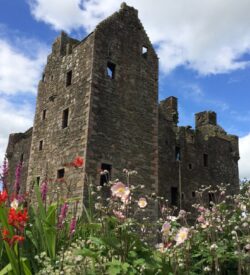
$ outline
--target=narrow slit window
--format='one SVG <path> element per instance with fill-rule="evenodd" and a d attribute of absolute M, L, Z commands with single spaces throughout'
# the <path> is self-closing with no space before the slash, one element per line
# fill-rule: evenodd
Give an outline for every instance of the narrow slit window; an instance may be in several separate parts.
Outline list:
<path fill-rule="evenodd" d="M 64 178 L 65 172 L 64 168 L 60 169 L 57 171 L 57 178 L 60 179 Z"/>
<path fill-rule="evenodd" d="M 43 73 L 42 76 L 42 82 L 45 82 L 45 73 Z"/>
<path fill-rule="evenodd" d="M 38 186 L 40 182 L 40 177 L 39 176 L 36 178 L 36 182 Z"/>
<path fill-rule="evenodd" d="M 209 204 L 214 203 L 215 203 L 215 194 L 213 192 L 209 192 L 208 194 L 209 198 Z"/>
<path fill-rule="evenodd" d="M 24 158 L 24 154 L 23 152 L 20 156 L 20 162 L 23 162 Z"/>
<path fill-rule="evenodd" d="M 114 79 L 115 77 L 115 71 L 116 65 L 114 63 L 110 62 L 108 62 L 107 65 L 107 74 L 109 78 Z"/>
<path fill-rule="evenodd" d="M 176 187 L 171 187 L 171 205 L 173 206 L 177 206 L 178 204 L 178 188 Z"/>
<path fill-rule="evenodd" d="M 63 111 L 62 123 L 62 127 L 63 129 L 67 127 L 68 127 L 69 112 L 69 109 L 68 108 Z"/>
<path fill-rule="evenodd" d="M 40 140 L 39 143 L 39 151 L 42 151 L 43 149 L 43 140 Z"/>
<path fill-rule="evenodd" d="M 181 159 L 181 152 L 180 147 L 176 146 L 175 149 L 175 159 L 176 161 L 180 161 Z"/>
<path fill-rule="evenodd" d="M 195 198 L 196 194 L 195 195 L 195 191 L 192 192 L 192 197 Z"/>
<path fill-rule="evenodd" d="M 42 120 L 45 120 L 46 118 L 46 114 L 47 112 L 45 108 L 42 113 Z"/>
<path fill-rule="evenodd" d="M 111 177 L 112 165 L 104 163 L 102 163 L 101 166 L 100 184 L 102 186 L 106 183 L 108 183 L 111 179 Z"/>
<path fill-rule="evenodd" d="M 148 52 L 148 48 L 144 46 L 142 46 L 142 56 L 145 58 L 147 58 Z"/>
<path fill-rule="evenodd" d="M 204 167 L 208 167 L 208 154 L 203 154 L 203 165 Z"/>
<path fill-rule="evenodd" d="M 70 86 L 72 83 L 72 70 L 70 71 L 68 71 L 66 77 L 66 86 Z"/>
<path fill-rule="evenodd" d="M 188 166 L 189 170 L 192 170 L 193 166 L 192 163 L 189 163 Z"/>

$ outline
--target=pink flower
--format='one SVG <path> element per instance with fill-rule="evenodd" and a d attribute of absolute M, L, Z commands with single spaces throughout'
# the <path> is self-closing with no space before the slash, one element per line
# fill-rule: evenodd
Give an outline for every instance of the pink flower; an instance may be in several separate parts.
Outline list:
<path fill-rule="evenodd" d="M 71 219 L 70 228 L 70 236 L 71 238 L 74 233 L 76 228 L 76 224 L 77 222 L 75 217 L 73 217 L 72 221 Z"/>
<path fill-rule="evenodd" d="M 113 210 L 114 215 L 119 219 L 121 220 L 125 219 L 125 215 L 120 211 Z"/>
<path fill-rule="evenodd" d="M 58 221 L 58 228 L 61 229 L 62 229 L 64 221 L 66 217 L 68 210 L 68 204 L 66 203 L 64 203 L 62 207 L 61 208 L 61 209 Z"/>
<path fill-rule="evenodd" d="M 15 173 L 15 181 L 14 188 L 16 196 L 18 193 L 19 195 L 21 180 L 21 176 L 22 166 L 22 162 L 21 162 L 17 165 Z"/>
<path fill-rule="evenodd" d="M 204 212 L 206 210 L 203 206 L 199 206 L 201 207 L 198 207 L 198 211 L 200 212 Z"/>
<path fill-rule="evenodd" d="M 120 198 L 123 203 L 126 203 L 128 200 L 130 193 L 130 192 L 129 188 L 125 186 L 122 182 L 118 182 L 114 184 L 111 188 L 112 196 L 115 197 Z"/>
<path fill-rule="evenodd" d="M 170 235 L 169 234 L 171 226 L 169 222 L 166 221 L 163 225 L 161 231 L 164 236 Z"/>
<path fill-rule="evenodd" d="M 46 200 L 46 198 L 48 190 L 48 186 L 47 181 L 44 181 L 41 186 L 41 190 L 40 188 L 42 200 L 44 203 Z"/>
<path fill-rule="evenodd" d="M 205 221 L 205 219 L 203 215 L 200 215 L 197 219 L 198 222 L 200 223 L 204 223 Z"/>
<path fill-rule="evenodd" d="M 1 179 L 3 183 L 3 189 L 7 189 L 7 185 L 8 171 L 8 163 L 6 157 L 4 159 L 2 171 L 2 175 Z"/>

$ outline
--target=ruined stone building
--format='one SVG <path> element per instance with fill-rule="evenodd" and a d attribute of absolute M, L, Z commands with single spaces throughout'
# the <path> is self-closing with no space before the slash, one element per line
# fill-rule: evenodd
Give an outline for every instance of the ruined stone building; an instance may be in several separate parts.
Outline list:
<path fill-rule="evenodd" d="M 239 185 L 238 166 L 239 153 L 237 136 L 229 135 L 217 124 L 216 113 L 209 111 L 202 112 L 195 115 L 195 130 L 190 127 L 178 127 L 178 117 L 177 98 L 171 96 L 158 103 L 158 57 L 139 19 L 137 10 L 122 3 L 120 10 L 98 24 L 94 31 L 80 41 L 69 37 L 66 33 L 62 32 L 52 45 L 52 52 L 48 57 L 44 72 L 38 86 L 36 109 L 33 127 L 24 133 L 10 134 L 7 153 L 10 169 L 9 181 L 14 182 L 15 167 L 19 161 L 23 161 L 22 185 L 27 191 L 34 182 L 40 183 L 45 179 L 64 179 L 69 187 L 70 196 L 84 198 L 84 190 L 86 190 L 86 176 L 91 177 L 96 185 L 103 184 L 103 179 L 98 171 L 105 169 L 109 171 L 111 179 L 122 178 L 122 170 L 125 168 L 137 170 L 138 174 L 134 183 L 146 185 L 143 192 L 147 194 L 156 193 L 166 197 L 172 205 L 179 205 L 180 199 L 183 207 L 189 207 L 196 199 L 196 190 L 202 185 L 216 185 L 222 182 L 231 184 L 231 192 L 237 190 Z M 76 169 L 65 164 L 69 163 L 77 156 L 81 156 L 85 159 L 84 169 Z M 209 193 L 208 200 L 212 199 Z M 152 212 L 157 210 L 152 207 Z"/>

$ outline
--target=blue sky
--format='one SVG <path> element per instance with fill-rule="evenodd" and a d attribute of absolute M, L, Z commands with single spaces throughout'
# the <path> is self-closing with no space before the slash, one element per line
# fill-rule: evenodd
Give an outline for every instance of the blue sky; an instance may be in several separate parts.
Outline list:
<path fill-rule="evenodd" d="M 220 0 L 175 0 L 158 0 L 156 6 L 156 1 L 150 0 L 127 0 L 128 4 L 133 6 L 139 10 L 139 16 L 146 30 L 158 53 L 160 60 L 159 95 L 160 99 L 173 95 L 179 98 L 180 125 L 194 125 L 194 113 L 205 110 L 213 110 L 217 112 L 219 124 L 228 132 L 239 136 L 241 153 L 240 168 L 241 177 L 250 177 L 250 38 L 250 1 Z M 94 28 L 97 23 L 118 9 L 122 1 L 116 0 L 10 0 L 1 0 L 0 23 L 0 160 L 3 156 L 9 133 L 23 131 L 29 128 L 32 124 L 35 107 L 36 87 L 52 43 L 61 30 L 65 30 L 73 37 L 81 39 Z"/>

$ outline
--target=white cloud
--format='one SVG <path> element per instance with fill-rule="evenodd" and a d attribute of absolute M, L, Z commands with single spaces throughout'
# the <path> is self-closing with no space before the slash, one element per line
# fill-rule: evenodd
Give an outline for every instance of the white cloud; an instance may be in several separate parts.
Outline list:
<path fill-rule="evenodd" d="M 239 139 L 240 157 L 239 166 L 240 178 L 246 178 L 250 179 L 250 132 L 249 134 Z"/>
<path fill-rule="evenodd" d="M 10 133 L 17 132 L 21 132 L 25 131 L 30 127 L 32 126 L 33 122 L 34 111 L 33 109 L 34 107 L 29 104 L 25 102 L 21 102 L 17 105 L 6 99 L 0 98 L 0 108 L 1 112 L 0 129 L 0 165 L 1 165 L 6 149 L 8 141 L 8 137 Z"/>
<path fill-rule="evenodd" d="M 223 73 L 238 69 L 242 69 L 249 65 L 249 62 L 239 60 L 242 54 L 250 51 L 250 18 L 249 14 L 250 6 L 250 1 L 244 0 L 239 1 L 231 0 L 181 0 L 177 1 L 169 0 L 127 0 L 128 4 L 133 6 L 139 10 L 139 15 L 153 43 L 157 44 L 158 52 L 160 58 L 161 66 L 164 72 L 168 72 L 180 65 L 184 65 L 197 71 L 201 74 L 212 74 Z M 89 32 L 94 29 L 95 25 L 110 14 L 118 9 L 122 1 L 112 0 L 90 0 L 86 1 L 80 0 L 29 0 L 32 13 L 37 20 L 43 21 L 49 24 L 56 29 L 64 29 L 68 31 L 82 27 Z"/>
<path fill-rule="evenodd" d="M 0 94 L 4 94 L 11 95 L 15 94 L 19 92 L 26 93 L 36 93 L 38 81 L 41 77 L 42 68 L 46 60 L 46 56 L 48 52 L 47 47 L 33 40 L 29 40 L 21 38 L 15 38 L 15 45 L 19 45 L 19 48 L 15 46 L 4 37 L 3 38 L 1 33 L 0 42 Z"/>

